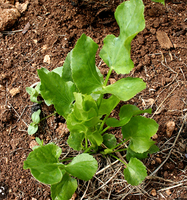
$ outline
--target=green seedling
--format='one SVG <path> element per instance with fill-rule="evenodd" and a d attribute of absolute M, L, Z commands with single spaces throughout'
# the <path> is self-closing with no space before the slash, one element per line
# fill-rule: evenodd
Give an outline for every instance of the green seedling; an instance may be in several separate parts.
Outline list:
<path fill-rule="evenodd" d="M 133 69 L 134 65 L 130 57 L 131 47 L 131 42 L 136 35 L 145 28 L 144 7 L 142 0 L 131 0 L 124 2 L 118 6 L 115 12 L 115 18 L 120 28 L 120 32 L 119 36 L 109 35 L 104 39 L 104 44 L 99 55 L 109 68 L 108 75 L 104 78 L 95 64 L 95 58 L 98 46 L 92 39 L 84 34 L 78 40 L 74 48 L 66 57 L 63 67 L 57 68 L 51 72 L 44 68 L 37 70 L 41 83 L 38 91 L 48 106 L 53 104 L 57 113 L 65 118 L 70 134 L 67 141 L 70 147 L 78 151 L 85 152 L 73 158 L 68 158 L 73 161 L 66 165 L 62 164 L 69 159 L 60 161 L 61 149 L 56 145 L 52 143 L 45 145 L 39 140 L 39 146 L 30 153 L 27 159 L 24 163 L 24 169 L 30 169 L 33 176 L 42 183 L 51 185 L 51 195 L 53 200 L 68 200 L 73 194 L 78 186 L 75 177 L 82 180 L 90 180 L 97 170 L 98 165 L 95 158 L 99 152 L 105 156 L 111 156 L 121 161 L 124 165 L 124 177 L 130 185 L 138 185 L 144 180 L 147 175 L 146 167 L 140 160 L 146 158 L 149 154 L 157 152 L 159 149 L 155 145 L 151 138 L 158 131 L 158 125 L 154 120 L 141 116 L 145 113 L 151 113 L 151 109 L 141 110 L 135 106 L 127 103 L 120 108 L 119 116 L 119 120 L 112 118 L 110 114 L 121 101 L 127 101 L 147 87 L 142 79 L 129 77 L 120 79 L 113 84 L 108 85 L 108 81 L 113 71 L 119 74 L 128 74 Z M 108 129 L 112 127 L 121 127 L 122 135 L 122 140 L 118 143 L 114 135 L 110 134 Z M 40 119 L 39 118 L 40 110 L 32 116 L 33 123 L 32 128 L 34 131 L 30 131 L 29 134 L 33 134 Z M 120 152 L 126 155 L 126 163 L 115 155 Z M 104 94 L 109 94 L 109 98 L 104 98 Z"/>

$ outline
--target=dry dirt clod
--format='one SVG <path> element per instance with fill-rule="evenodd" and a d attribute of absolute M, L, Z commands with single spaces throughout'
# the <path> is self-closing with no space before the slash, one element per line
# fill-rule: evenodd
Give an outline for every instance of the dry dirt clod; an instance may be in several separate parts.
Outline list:
<path fill-rule="evenodd" d="M 14 25 L 14 24 L 20 16 L 20 13 L 17 8 L 16 9 L 13 5 L 9 4 L 1 4 L 0 7 L 0 31 L 3 31 L 7 29 L 8 28 L 9 28 Z"/>
<path fill-rule="evenodd" d="M 154 189 L 152 189 L 151 194 L 152 196 L 156 196 L 157 194 L 156 190 Z"/>
<path fill-rule="evenodd" d="M 50 56 L 49 55 L 45 55 L 43 62 L 49 64 L 50 64 Z"/>
<path fill-rule="evenodd" d="M 171 137 L 173 132 L 175 128 L 175 122 L 173 121 L 168 121 L 166 124 L 166 135 L 170 138 Z"/>
<path fill-rule="evenodd" d="M 157 31 L 156 34 L 156 36 L 158 40 L 161 47 L 161 48 L 165 49 L 169 49 L 173 47 L 173 46 L 168 36 L 165 32 L 161 31 Z"/>
<path fill-rule="evenodd" d="M 9 91 L 9 92 L 11 95 L 13 97 L 18 94 L 20 93 L 20 87 L 16 88 L 14 88 Z"/>
<path fill-rule="evenodd" d="M 29 3 L 29 1 L 24 2 L 26 3 L 21 3 L 17 2 L 16 1 L 15 6 L 19 11 L 21 13 L 22 13 L 27 10 L 27 7 Z"/>
<path fill-rule="evenodd" d="M 172 192 L 171 192 L 169 188 L 167 191 L 166 189 L 166 193 L 168 196 L 171 195 Z"/>
<path fill-rule="evenodd" d="M 157 133 L 156 135 L 155 133 L 152 137 L 153 140 L 156 140 L 158 137 Z"/>
<path fill-rule="evenodd" d="M 32 140 L 29 145 L 30 148 L 33 149 L 33 147 L 38 146 L 40 145 L 34 140 Z"/>

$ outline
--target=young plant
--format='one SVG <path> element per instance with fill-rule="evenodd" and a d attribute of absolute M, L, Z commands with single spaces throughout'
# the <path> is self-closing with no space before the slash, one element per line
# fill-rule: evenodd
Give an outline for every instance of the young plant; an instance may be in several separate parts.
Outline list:
<path fill-rule="evenodd" d="M 147 87 L 142 79 L 129 77 L 121 79 L 110 85 L 107 84 L 113 70 L 119 74 L 127 74 L 133 69 L 134 65 L 130 58 L 131 44 L 132 39 L 145 28 L 144 11 L 144 6 L 142 0 L 131 0 L 124 2 L 118 6 L 115 13 L 115 17 L 120 29 L 120 36 L 108 35 L 104 40 L 104 44 L 99 55 L 109 68 L 109 71 L 105 79 L 95 64 L 95 58 L 98 46 L 92 39 L 84 34 L 80 37 L 72 51 L 66 57 L 63 67 L 57 68 L 51 72 L 43 68 L 38 70 L 38 74 L 41 81 L 39 89 L 39 92 L 48 105 L 53 104 L 57 113 L 65 118 L 70 134 L 67 141 L 70 147 L 78 151 L 85 152 L 73 158 L 71 162 L 67 165 L 63 164 L 67 159 L 60 161 L 61 149 L 56 145 L 52 143 L 43 146 L 43 144 L 33 150 L 24 163 L 24 169 L 30 169 L 34 177 L 41 182 L 47 184 L 51 184 L 51 193 L 52 199 L 67 200 L 70 198 L 77 188 L 77 183 L 74 177 L 84 180 L 90 180 L 97 170 L 97 162 L 95 158 L 98 152 L 104 155 L 112 156 L 121 161 L 124 165 L 124 176 L 128 183 L 132 185 L 137 185 L 141 183 L 147 175 L 146 168 L 140 160 L 147 157 L 151 153 L 158 151 L 151 138 L 157 131 L 159 125 L 153 120 L 140 115 L 144 113 L 151 113 L 151 109 L 141 110 L 134 105 L 126 104 L 120 108 L 119 116 L 119 120 L 110 117 L 111 111 L 118 105 L 120 101 L 128 101 L 138 93 Z M 108 133 L 107 130 L 111 127 L 121 127 L 123 140 L 119 144 L 114 135 Z M 120 152 L 126 153 L 126 160 L 125 162 L 115 155 Z M 104 99 L 104 94 L 111 94 L 108 99 Z M 94 157 L 90 154 L 96 154 Z"/>

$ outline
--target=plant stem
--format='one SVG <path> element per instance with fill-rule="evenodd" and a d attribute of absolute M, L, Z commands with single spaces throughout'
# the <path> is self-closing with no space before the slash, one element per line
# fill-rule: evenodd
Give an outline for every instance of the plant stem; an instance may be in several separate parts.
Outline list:
<path fill-rule="evenodd" d="M 123 163 L 126 167 L 127 165 L 127 164 L 117 157 L 112 154 L 108 154 L 111 156 Z"/>
<path fill-rule="evenodd" d="M 57 112 L 55 110 L 55 112 L 41 119 L 40 122 L 56 114 Z"/>
<path fill-rule="evenodd" d="M 108 126 L 103 130 L 102 130 L 101 134 L 102 134 L 111 127 L 109 126 Z"/>
<path fill-rule="evenodd" d="M 108 81 L 113 69 L 111 68 L 110 68 L 108 73 L 103 84 L 103 86 L 106 86 Z M 101 94 L 98 100 L 98 109 L 100 107 L 104 94 Z"/>

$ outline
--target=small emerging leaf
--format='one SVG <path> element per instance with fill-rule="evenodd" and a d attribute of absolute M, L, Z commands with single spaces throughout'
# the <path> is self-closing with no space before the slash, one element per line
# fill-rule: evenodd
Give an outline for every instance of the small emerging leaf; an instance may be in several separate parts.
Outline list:
<path fill-rule="evenodd" d="M 134 186 L 136 186 L 140 184 L 145 178 L 147 175 L 146 167 L 145 167 L 141 161 L 136 158 L 131 158 L 129 163 L 128 164 L 126 169 L 124 169 L 124 176 L 128 183 Z"/>
<path fill-rule="evenodd" d="M 39 140 L 41 139 L 37 137 L 35 139 L 37 143 L 41 146 L 43 146 L 43 140 Z"/>
<path fill-rule="evenodd" d="M 73 176 L 74 176 L 82 180 L 88 181 L 89 180 L 93 177 L 97 170 L 98 166 L 97 162 L 94 157 L 86 153 L 84 153 L 77 156 L 73 159 L 71 163 L 65 166 L 65 170 Z"/>
<path fill-rule="evenodd" d="M 76 179 L 73 178 L 68 175 L 70 174 L 65 173 L 63 176 L 62 180 L 58 183 L 53 185 L 51 185 L 51 196 L 53 200 L 69 200 L 72 196 L 76 190 L 77 188 L 77 183 Z"/>
<path fill-rule="evenodd" d="M 31 118 L 34 123 L 37 124 L 40 122 L 40 118 L 41 110 L 40 109 L 38 110 L 32 114 Z"/>
<path fill-rule="evenodd" d="M 28 134 L 31 135 L 35 134 L 38 130 L 38 125 L 32 122 L 29 126 L 28 129 Z"/>

